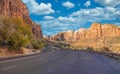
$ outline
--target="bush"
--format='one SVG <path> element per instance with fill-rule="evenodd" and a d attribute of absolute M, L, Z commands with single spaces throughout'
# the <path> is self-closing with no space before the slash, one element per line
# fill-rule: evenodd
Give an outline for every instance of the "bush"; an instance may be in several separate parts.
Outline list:
<path fill-rule="evenodd" d="M 28 38 L 29 37 L 24 37 L 23 35 L 18 33 L 14 33 L 13 36 L 10 37 L 10 42 L 9 40 L 10 44 L 10 50 L 20 50 L 21 47 L 24 47 L 28 45 L 29 43 L 30 45 L 30 42 Z"/>
<path fill-rule="evenodd" d="M 100 48 L 103 50 L 101 51 L 108 51 L 106 52 L 111 51 L 109 47 L 103 46 L 105 47 Z"/>
<path fill-rule="evenodd" d="M 87 47 L 86 50 L 90 51 L 94 51 L 93 47 Z"/>
<path fill-rule="evenodd" d="M 19 50 L 23 47 L 26 47 L 32 45 L 34 49 L 40 49 L 46 45 L 45 41 L 41 39 L 36 39 L 38 38 L 32 37 L 34 36 L 31 28 L 30 25 L 26 24 L 22 18 L 13 17 L 11 18 L 4 16 L 0 16 L 0 45 L 5 45 L 9 46 L 10 50 L 15 51 L 21 51 Z"/>
<path fill-rule="evenodd" d="M 11 18 L 3 16 L 0 16 L 0 23 L 1 21 L 0 25 L 1 43 L 7 42 L 5 43 L 9 44 L 10 50 L 14 50 L 17 51 L 18 50 L 19 51 L 21 47 L 25 47 L 26 45 L 30 44 L 30 39 L 32 35 L 32 31 L 29 25 L 25 24 L 25 23 L 21 18 L 13 17 Z"/>
<path fill-rule="evenodd" d="M 39 39 L 37 40 L 32 40 L 31 43 L 34 49 L 39 49 L 43 48 L 46 44 L 44 40 Z"/>

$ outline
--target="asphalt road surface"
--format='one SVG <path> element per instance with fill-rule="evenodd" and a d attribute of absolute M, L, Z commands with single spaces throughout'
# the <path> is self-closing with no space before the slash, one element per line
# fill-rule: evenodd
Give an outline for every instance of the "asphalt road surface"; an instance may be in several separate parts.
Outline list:
<path fill-rule="evenodd" d="M 120 62 L 117 61 L 111 58 L 101 55 L 96 54 L 91 52 L 82 51 L 68 50 L 57 50 L 53 51 L 41 54 L 31 56 L 20 58 L 8 60 L 4 60 L 0 61 L 0 74 L 120 74 Z"/>

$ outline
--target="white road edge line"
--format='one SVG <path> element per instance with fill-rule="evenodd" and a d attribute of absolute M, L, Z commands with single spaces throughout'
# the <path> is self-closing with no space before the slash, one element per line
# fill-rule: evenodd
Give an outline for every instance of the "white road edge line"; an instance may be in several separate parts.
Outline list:
<path fill-rule="evenodd" d="M 20 60 L 31 58 L 38 56 L 37 54 L 36 56 L 32 56 L 26 57 L 15 59 L 3 61 L 0 62 L 0 64 L 10 62 Z"/>
<path fill-rule="evenodd" d="M 12 66 L 8 67 L 1 70 L 6 70 L 16 68 L 18 66 Z"/>

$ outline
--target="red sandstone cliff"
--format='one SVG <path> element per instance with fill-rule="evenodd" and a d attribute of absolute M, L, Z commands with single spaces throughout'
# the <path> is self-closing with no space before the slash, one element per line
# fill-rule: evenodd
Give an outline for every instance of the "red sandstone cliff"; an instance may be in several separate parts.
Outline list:
<path fill-rule="evenodd" d="M 11 17 L 11 16 L 15 16 L 19 18 L 20 17 L 29 25 L 30 25 L 33 32 L 37 37 L 42 38 L 42 33 L 40 25 L 35 24 L 30 18 L 29 15 L 28 10 L 26 6 L 22 1 L 23 0 L 0 0 L 0 15 L 3 15 Z"/>

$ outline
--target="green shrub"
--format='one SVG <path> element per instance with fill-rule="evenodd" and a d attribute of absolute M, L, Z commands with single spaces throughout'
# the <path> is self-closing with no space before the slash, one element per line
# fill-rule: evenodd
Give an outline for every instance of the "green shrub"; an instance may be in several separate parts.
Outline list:
<path fill-rule="evenodd" d="M 32 30 L 30 26 L 31 25 L 26 24 L 22 18 L 13 17 L 11 18 L 4 16 L 0 16 L 0 45 L 4 45 L 2 44 L 9 46 L 10 50 L 13 51 L 21 51 L 19 50 L 23 47 L 26 47 L 30 45 L 32 45 L 34 49 L 39 49 L 43 48 L 46 44 L 44 40 L 36 38 L 37 37 L 34 37 Z"/>
<path fill-rule="evenodd" d="M 28 45 L 29 43 L 30 45 L 30 42 L 28 38 L 29 37 L 26 37 L 19 33 L 14 33 L 13 36 L 12 35 L 9 39 L 10 45 L 10 49 L 13 50 L 20 50 L 21 47 L 24 47 Z"/>
<path fill-rule="evenodd" d="M 31 43 L 34 49 L 39 49 L 43 48 L 46 44 L 44 40 L 39 39 L 37 40 L 32 40 Z"/>
<path fill-rule="evenodd" d="M 10 50 L 20 51 L 21 46 L 22 47 L 24 47 L 29 44 L 30 44 L 30 39 L 32 35 L 32 31 L 29 25 L 25 24 L 25 23 L 21 18 L 13 17 L 11 18 L 3 16 L 0 16 L 0 23 L 1 21 L 0 25 L 0 29 L 1 39 L 1 43 L 7 42 L 8 45 L 9 43 Z"/>

